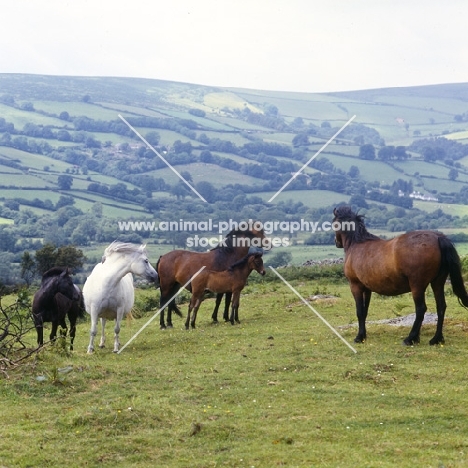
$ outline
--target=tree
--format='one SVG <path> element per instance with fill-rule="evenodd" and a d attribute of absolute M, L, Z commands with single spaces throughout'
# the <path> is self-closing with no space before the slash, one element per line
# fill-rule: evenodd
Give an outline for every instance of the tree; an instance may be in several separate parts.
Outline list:
<path fill-rule="evenodd" d="M 41 275 L 43 274 L 51 268 L 55 266 L 69 267 L 69 268 L 74 269 L 81 268 L 86 258 L 81 250 L 73 246 L 63 246 L 58 248 L 52 244 L 46 244 L 40 249 L 36 251 L 35 257 L 35 261 L 37 272 Z"/>
<path fill-rule="evenodd" d="M 196 188 L 199 193 L 210 203 L 216 201 L 216 190 L 214 186 L 210 183 L 205 181 L 201 181 L 196 184 Z"/>
<path fill-rule="evenodd" d="M 27 251 L 25 251 L 21 259 L 21 277 L 26 283 L 29 288 L 33 280 L 36 273 L 36 263 L 32 255 Z"/>
<path fill-rule="evenodd" d="M 453 181 L 457 179 L 459 174 L 457 170 L 453 168 L 451 168 L 448 175 L 449 179 Z"/>
<path fill-rule="evenodd" d="M 72 186 L 73 182 L 73 178 L 69 175 L 61 175 L 59 176 L 58 177 L 58 184 L 61 190 L 70 190 Z"/>
<path fill-rule="evenodd" d="M 365 144 L 361 146 L 360 147 L 359 156 L 361 159 L 370 160 L 374 160 L 375 158 L 375 149 L 373 145 L 371 144 Z"/>
<path fill-rule="evenodd" d="M 354 165 L 352 165 L 349 170 L 348 175 L 352 178 L 358 178 L 360 174 L 360 171 L 358 167 Z"/>
<path fill-rule="evenodd" d="M 287 251 L 282 251 L 284 252 L 278 252 L 271 256 L 271 258 L 268 256 L 265 263 L 270 266 L 274 268 L 281 266 L 287 266 L 292 260 L 292 253 Z"/>
<path fill-rule="evenodd" d="M 151 145 L 153 146 L 157 146 L 158 145 L 160 140 L 160 136 L 158 132 L 154 131 L 149 131 L 145 136 L 146 141 Z"/>
<path fill-rule="evenodd" d="M 378 150 L 378 158 L 382 160 L 387 161 L 393 159 L 394 155 L 395 147 L 393 146 L 384 146 Z"/>

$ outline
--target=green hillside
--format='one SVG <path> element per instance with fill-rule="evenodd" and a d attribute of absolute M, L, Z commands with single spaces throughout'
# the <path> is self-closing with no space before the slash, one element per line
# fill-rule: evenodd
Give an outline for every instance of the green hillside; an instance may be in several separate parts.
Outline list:
<path fill-rule="evenodd" d="M 67 236 L 89 244 L 121 236 L 111 219 L 165 219 L 176 216 L 262 218 L 273 212 L 278 217 L 329 216 L 336 203 L 350 202 L 374 216 L 375 227 L 391 232 L 431 225 L 420 217 L 439 209 L 448 215 L 441 228 L 463 229 L 464 210 L 449 207 L 468 205 L 468 139 L 468 83 L 323 94 L 280 92 L 214 87 L 136 78 L 98 78 L 0 74 L 0 218 L 10 221 L 9 227 L 16 236 L 27 236 L 16 248 L 35 239 L 54 239 L 62 225 Z M 129 239 L 137 240 L 144 236 L 175 245 L 182 242 L 178 237 L 138 233 Z M 160 155 L 209 201 L 206 206 L 162 160 Z M 32 215 L 42 218 L 41 230 L 19 235 L 22 223 L 33 223 Z M 294 181 L 271 204 L 267 201 L 295 175 Z M 157 150 L 150 149 L 126 124 L 124 118 Z M 354 121 L 331 142 L 331 137 L 354 115 Z M 96 216 L 105 216 L 105 228 L 88 229 L 101 223 Z M 409 197 L 413 193 L 430 201 Z M 319 242 L 330 243 L 330 238 L 323 237 Z"/>

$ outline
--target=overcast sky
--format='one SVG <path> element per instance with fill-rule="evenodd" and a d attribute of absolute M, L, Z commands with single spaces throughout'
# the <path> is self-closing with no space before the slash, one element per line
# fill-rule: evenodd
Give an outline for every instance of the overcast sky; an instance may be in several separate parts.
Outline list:
<path fill-rule="evenodd" d="M 64 75 L 141 77 L 228 87 L 237 87 L 270 90 L 316 92 L 461 82 L 468 82 L 468 2 L 464 0 L 242 0 L 74 0 L 15 0 L 2 3 L 2 25 L 0 29 L 0 72 Z"/>

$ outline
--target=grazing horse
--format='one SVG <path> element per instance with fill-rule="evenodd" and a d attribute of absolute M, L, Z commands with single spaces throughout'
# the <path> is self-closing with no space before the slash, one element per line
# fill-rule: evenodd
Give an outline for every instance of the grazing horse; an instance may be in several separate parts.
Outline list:
<path fill-rule="evenodd" d="M 264 267 L 261 253 L 253 253 L 246 256 L 232 265 L 227 270 L 221 271 L 216 271 L 204 269 L 195 277 L 191 280 L 192 296 L 189 306 L 185 326 L 188 331 L 190 325 L 195 329 L 196 316 L 206 290 L 217 293 L 232 293 L 232 305 L 230 321 L 233 326 L 235 322 L 239 323 L 238 310 L 241 292 L 245 286 L 248 277 L 254 269 L 263 276 L 266 273 Z M 193 310 L 193 316 L 190 321 L 190 315 Z"/>
<path fill-rule="evenodd" d="M 83 290 L 86 311 L 91 317 L 90 341 L 88 348 L 88 355 L 94 351 L 94 339 L 97 333 L 97 320 L 101 318 L 102 332 L 99 347 L 103 348 L 105 344 L 105 324 L 107 319 L 115 319 L 114 336 L 114 352 L 118 352 L 120 345 L 119 339 L 120 325 L 122 318 L 131 311 L 134 303 L 134 290 L 132 273 L 143 277 L 149 281 L 156 282 L 158 277 L 157 273 L 148 260 L 146 249 L 144 245 L 139 246 L 133 244 L 114 241 L 105 250 L 102 262 L 97 264 L 86 281 Z"/>
<path fill-rule="evenodd" d="M 249 251 L 250 246 L 261 247 L 265 238 L 263 230 L 244 230 L 239 229 L 230 231 L 220 245 L 207 252 L 195 252 L 183 250 L 175 250 L 161 256 L 158 261 L 156 267 L 159 276 L 160 286 L 160 307 L 164 307 L 169 299 L 177 293 L 182 285 L 186 284 L 195 273 L 203 266 L 209 270 L 220 271 L 224 270 L 237 261 L 246 256 Z M 168 303 L 167 327 L 172 328 L 172 310 L 181 317 L 183 317 L 174 300 Z M 164 309 L 160 315 L 160 328 L 165 330 Z"/>
<path fill-rule="evenodd" d="M 364 224 L 362 216 L 352 212 L 350 207 L 342 206 L 334 209 L 334 223 L 341 223 L 337 231 L 334 224 L 336 246 L 345 250 L 344 272 L 348 280 L 355 300 L 359 330 L 354 342 L 363 342 L 366 338 L 365 324 L 372 292 L 388 296 L 398 295 L 411 292 L 415 306 L 415 320 L 408 337 L 404 339 L 404 345 L 412 345 L 420 342 L 420 331 L 426 310 L 425 294 L 426 288 L 430 284 L 435 297 L 438 319 L 436 333 L 429 343 L 432 345 L 444 343 L 443 324 L 446 307 L 444 285 L 449 275 L 453 291 L 463 306 L 468 307 L 468 295 L 463 282 L 459 256 L 453 244 L 444 234 L 434 231 L 415 231 L 404 234 L 390 240 L 384 240 L 368 232 Z"/>
<path fill-rule="evenodd" d="M 78 317 L 83 318 L 84 312 L 83 297 L 79 288 L 73 282 L 71 278 L 69 269 L 65 267 L 53 267 L 43 274 L 40 288 L 35 294 L 33 299 L 32 312 L 34 322 L 37 333 L 37 342 L 39 346 L 43 346 L 43 326 L 44 322 L 52 322 L 52 327 L 50 335 L 50 341 L 55 340 L 58 326 L 62 327 L 65 331 L 65 337 L 67 333 L 67 326 L 65 320 L 66 315 L 70 322 L 70 350 L 73 350 L 73 345 L 76 332 L 76 322 Z"/>

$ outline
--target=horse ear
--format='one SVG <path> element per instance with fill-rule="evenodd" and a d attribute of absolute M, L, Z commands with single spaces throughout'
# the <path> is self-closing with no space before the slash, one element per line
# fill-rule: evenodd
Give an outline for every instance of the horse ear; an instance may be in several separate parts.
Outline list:
<path fill-rule="evenodd" d="M 336 216 L 337 214 L 337 208 L 335 207 L 333 211 L 333 215 Z"/>

